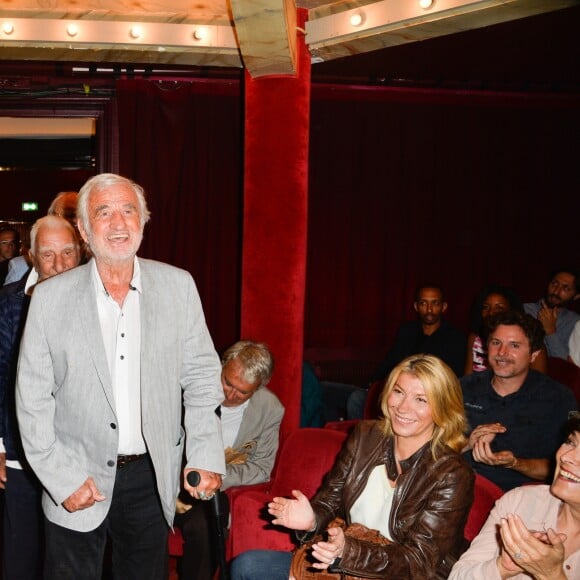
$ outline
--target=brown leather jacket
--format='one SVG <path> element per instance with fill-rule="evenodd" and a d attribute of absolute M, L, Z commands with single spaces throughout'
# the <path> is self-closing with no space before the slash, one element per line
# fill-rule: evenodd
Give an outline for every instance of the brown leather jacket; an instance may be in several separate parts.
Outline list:
<path fill-rule="evenodd" d="M 392 580 L 426 580 L 432 578 L 447 578 L 451 568 L 464 547 L 463 529 L 473 500 L 474 473 L 461 456 L 447 447 L 440 448 L 437 459 L 433 460 L 429 442 L 407 460 L 401 462 L 402 473 L 397 479 L 389 521 L 389 528 L 393 543 L 383 546 L 361 542 L 347 537 L 339 568 L 332 571 L 372 578 L 388 578 Z M 321 489 L 313 499 L 312 505 L 317 517 L 317 528 L 314 533 L 320 533 L 334 517 L 342 517 L 350 524 L 349 512 L 354 502 L 362 492 L 372 469 L 384 463 L 390 480 L 397 478 L 393 439 L 385 436 L 378 421 L 361 421 L 348 439 Z"/>

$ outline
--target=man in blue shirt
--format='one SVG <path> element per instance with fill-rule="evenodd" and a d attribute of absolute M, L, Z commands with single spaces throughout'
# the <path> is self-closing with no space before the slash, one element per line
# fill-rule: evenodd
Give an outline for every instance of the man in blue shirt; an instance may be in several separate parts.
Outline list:
<path fill-rule="evenodd" d="M 550 473 L 552 459 L 561 441 L 561 432 L 570 411 L 577 410 L 576 402 L 571 390 L 529 367 L 542 349 L 544 332 L 541 324 L 530 315 L 518 312 L 503 312 L 489 318 L 488 358 L 490 370 L 466 376 L 461 379 L 465 409 L 471 431 L 468 444 L 464 450 L 466 459 L 470 461 L 476 471 L 506 490 L 533 481 L 545 481 Z"/>

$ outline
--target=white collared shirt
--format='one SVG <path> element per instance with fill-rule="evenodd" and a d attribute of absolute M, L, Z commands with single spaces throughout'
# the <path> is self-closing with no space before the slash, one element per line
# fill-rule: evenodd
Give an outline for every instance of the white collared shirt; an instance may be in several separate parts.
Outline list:
<path fill-rule="evenodd" d="M 135 257 L 131 287 L 121 307 L 108 293 L 98 273 L 96 262 L 92 260 L 92 274 L 96 292 L 98 313 L 105 350 L 111 377 L 115 404 L 119 440 L 118 455 L 142 454 L 146 452 L 146 446 L 142 433 L 141 410 L 140 349 L 140 296 L 142 292 L 139 263 Z"/>
<path fill-rule="evenodd" d="M 250 399 L 241 404 L 233 407 L 227 407 L 221 406 L 221 425 L 224 448 L 233 447 L 241 425 L 245 411 L 249 404 Z"/>

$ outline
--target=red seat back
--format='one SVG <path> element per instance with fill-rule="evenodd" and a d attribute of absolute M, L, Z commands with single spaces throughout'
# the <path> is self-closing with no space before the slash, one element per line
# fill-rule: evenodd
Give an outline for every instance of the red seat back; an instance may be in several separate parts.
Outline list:
<path fill-rule="evenodd" d="M 475 538 L 483 526 L 489 514 L 495 503 L 504 493 L 502 489 L 486 478 L 476 473 L 474 493 L 474 500 L 468 515 L 467 521 L 464 530 L 464 538 L 470 542 Z"/>
<path fill-rule="evenodd" d="M 330 469 L 347 436 L 345 432 L 319 428 L 303 428 L 290 433 L 282 445 L 273 479 L 270 483 L 253 486 L 240 486 L 228 490 L 231 510 L 231 524 L 227 547 L 228 559 L 250 549 L 266 549 L 291 550 L 294 546 L 292 532 L 284 528 L 273 526 L 270 518 L 266 512 L 266 505 L 274 496 L 290 496 L 292 489 L 298 489 L 311 498 L 321 484 L 325 475 Z"/>

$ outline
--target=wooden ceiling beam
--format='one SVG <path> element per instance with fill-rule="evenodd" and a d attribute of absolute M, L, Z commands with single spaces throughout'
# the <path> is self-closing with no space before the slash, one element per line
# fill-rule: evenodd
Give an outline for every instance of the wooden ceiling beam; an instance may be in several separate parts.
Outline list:
<path fill-rule="evenodd" d="M 297 33 L 297 16 L 296 7 L 293 0 L 231 0 L 231 6 L 236 33 L 241 54 L 244 64 L 252 78 L 273 75 L 296 75 Z"/>

